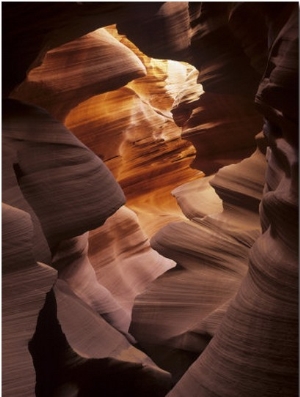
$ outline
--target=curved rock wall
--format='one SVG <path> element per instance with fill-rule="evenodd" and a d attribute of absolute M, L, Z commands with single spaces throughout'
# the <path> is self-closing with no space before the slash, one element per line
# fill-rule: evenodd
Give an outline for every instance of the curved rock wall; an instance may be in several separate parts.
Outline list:
<path fill-rule="evenodd" d="M 2 247 L 3 251 L 2 260 L 2 294 L 3 298 L 2 305 L 2 347 L 3 369 L 2 375 L 3 383 L 3 394 L 7 396 L 35 396 L 35 371 L 31 356 L 28 350 L 28 344 L 36 329 L 38 315 L 44 304 L 46 294 L 55 282 L 56 276 L 56 271 L 50 267 L 38 262 L 33 254 L 34 250 L 34 227 L 29 213 L 10 205 L 2 203 Z"/>
<path fill-rule="evenodd" d="M 102 28 L 47 52 L 41 65 L 30 72 L 26 81 L 16 88 L 15 92 L 9 96 L 13 98 L 26 100 L 26 102 L 38 105 L 46 109 L 56 118 L 63 121 L 71 109 L 80 103 L 94 95 L 117 89 L 133 79 L 144 76 L 146 72 L 144 66 L 134 54 L 111 35 L 106 30 Z M 114 53 L 114 58 L 110 55 Z"/>
<path fill-rule="evenodd" d="M 266 70 L 258 90 L 256 101 L 265 118 L 264 133 L 267 138 L 268 146 L 267 157 L 268 165 L 260 212 L 263 234 L 255 243 L 250 251 L 249 270 L 236 296 L 229 307 L 213 339 L 204 352 L 190 368 L 168 396 L 250 396 L 254 394 L 269 396 L 293 396 L 297 394 L 298 374 L 298 261 L 297 255 L 298 225 L 298 195 L 297 191 L 298 169 L 297 141 L 298 117 L 294 107 L 297 103 L 298 67 L 297 57 L 298 35 L 298 22 L 297 7 L 289 4 L 277 15 L 270 12 L 269 31 L 269 58 Z"/>
<path fill-rule="evenodd" d="M 298 130 L 298 13 L 295 3 L 82 3 L 5 3 L 3 9 L 3 95 L 10 98 L 3 101 L 3 389 L 5 396 L 155 396 L 294 396 L 297 392 L 298 366 Z"/>
<path fill-rule="evenodd" d="M 220 325 L 227 310 L 248 271 L 249 250 L 261 233 L 258 208 L 262 194 L 266 164 L 264 152 L 258 149 L 251 157 L 236 165 L 224 167 L 213 177 L 205 177 L 181 186 L 173 191 L 179 205 L 188 219 L 178 222 L 169 223 L 152 237 L 151 244 L 161 254 L 172 259 L 177 263 L 177 267 L 164 274 L 136 299 L 133 311 L 133 317 L 130 330 L 151 357 L 155 357 L 162 367 L 168 369 L 177 381 L 198 355 L 202 353 Z"/>

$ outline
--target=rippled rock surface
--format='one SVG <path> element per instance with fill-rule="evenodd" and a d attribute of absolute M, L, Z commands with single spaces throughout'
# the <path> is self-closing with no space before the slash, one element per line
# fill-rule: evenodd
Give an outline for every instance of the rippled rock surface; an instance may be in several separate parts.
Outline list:
<path fill-rule="evenodd" d="M 261 233 L 258 211 L 258 207 L 262 194 L 266 164 L 264 153 L 258 149 L 252 157 L 236 165 L 224 167 L 213 177 L 202 178 L 175 189 L 173 193 L 188 220 L 168 224 L 152 237 L 151 244 L 158 252 L 172 259 L 177 263 L 177 267 L 162 276 L 137 298 L 134 308 L 131 331 L 148 353 L 153 356 L 178 379 L 198 355 L 202 353 L 220 325 L 228 308 L 248 270 L 249 250 Z M 247 177 L 256 168 L 256 179 L 251 178 L 251 186 Z"/>
<path fill-rule="evenodd" d="M 59 47 L 47 52 L 41 66 L 33 69 L 29 74 L 26 81 L 18 87 L 11 96 L 42 107 L 49 111 L 53 116 L 63 121 L 71 109 L 86 99 L 98 94 L 121 87 L 133 79 L 144 76 L 145 68 L 139 59 L 128 49 L 112 36 L 104 29 L 99 29 L 94 32 L 62 45 Z"/>
<path fill-rule="evenodd" d="M 83 3 L 7 3 L 3 5 L 3 97 L 3 126 L 3 390 L 7 396 L 114 396 L 251 397 L 255 395 L 293 397 L 298 391 L 298 29 L 298 11 L 295 3 Z"/>
<path fill-rule="evenodd" d="M 151 249 L 146 237 L 141 234 L 140 241 L 133 237 L 131 243 L 132 259 L 128 262 L 124 279 L 125 298 L 119 300 L 99 281 L 87 255 L 88 249 L 88 231 L 100 226 L 124 204 L 124 194 L 104 163 L 63 126 L 43 109 L 13 100 L 6 100 L 4 104 L 3 131 L 4 152 L 3 163 L 5 174 L 3 189 L 4 248 L 3 265 L 3 312 L 4 316 L 3 339 L 5 344 L 3 359 L 7 364 L 4 372 L 5 394 L 10 395 L 39 395 L 67 393 L 95 393 L 103 389 L 108 393 L 115 393 L 123 376 L 123 393 L 134 395 L 165 395 L 171 384 L 170 374 L 158 368 L 151 359 L 135 347 L 136 341 L 128 332 L 131 315 L 131 309 L 135 295 L 160 274 L 174 265 Z M 139 225 L 129 224 L 125 220 L 127 231 L 140 233 Z M 137 262 L 147 260 L 148 268 L 142 266 L 139 273 L 134 271 Z M 109 374 L 120 382 L 108 381 L 102 373 Z M 128 385 L 125 381 L 128 377 L 134 380 Z M 128 255 L 128 241 L 123 248 Z M 36 261 L 42 261 L 50 266 L 40 264 Z M 115 280 L 119 277 L 111 272 Z M 133 277 L 129 277 L 129 272 L 133 272 Z M 11 294 L 13 288 L 17 293 Z M 21 361 L 17 355 L 24 357 Z M 103 377 L 98 379 L 99 372 Z"/>
<path fill-rule="evenodd" d="M 273 396 L 292 396 L 297 393 L 298 375 L 298 264 L 297 255 L 298 223 L 298 196 L 297 189 L 298 172 L 297 139 L 298 117 L 294 107 L 297 102 L 296 89 L 298 78 L 296 57 L 298 42 L 298 19 L 296 7 L 288 5 L 278 17 L 270 23 L 270 54 L 268 66 L 258 90 L 256 101 L 265 117 L 264 133 L 268 140 L 266 181 L 260 208 L 260 216 L 263 234 L 257 240 L 250 251 L 249 262 L 249 270 L 216 333 L 207 348 L 190 368 L 168 396 L 251 396 L 255 394 Z M 290 121 L 283 121 L 288 113 Z M 271 95 L 275 90 L 277 95 Z"/>
<path fill-rule="evenodd" d="M 33 254 L 34 249 L 33 226 L 30 216 L 27 212 L 4 203 L 2 209 L 2 246 L 3 252 L 2 261 L 2 359 L 4 364 L 2 375 L 2 391 L 4 396 L 33 396 L 35 392 L 35 371 L 31 356 L 28 350 L 28 344 L 32 337 L 36 328 L 38 315 L 44 304 L 46 294 L 50 290 L 56 279 L 56 271 L 48 266 L 37 262 Z"/>

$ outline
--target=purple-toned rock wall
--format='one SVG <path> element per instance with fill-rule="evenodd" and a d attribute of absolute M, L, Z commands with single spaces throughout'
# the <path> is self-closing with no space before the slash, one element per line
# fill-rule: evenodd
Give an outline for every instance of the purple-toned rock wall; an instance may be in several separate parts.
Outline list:
<path fill-rule="evenodd" d="M 2 4 L 3 71 L 2 142 L 2 292 L 2 368 L 2 390 L 4 396 L 91 397 L 101 395 L 109 397 L 209 397 L 296 396 L 298 389 L 298 21 L 298 3 L 139 2 L 7 3 Z"/>

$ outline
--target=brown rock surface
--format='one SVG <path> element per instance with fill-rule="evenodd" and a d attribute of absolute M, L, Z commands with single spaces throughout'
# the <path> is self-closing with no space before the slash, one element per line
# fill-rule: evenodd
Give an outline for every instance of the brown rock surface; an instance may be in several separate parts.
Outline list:
<path fill-rule="evenodd" d="M 162 367 L 171 371 L 176 379 L 182 375 L 188 364 L 181 358 L 185 356 L 189 364 L 203 351 L 221 323 L 231 300 L 235 295 L 248 270 L 249 250 L 261 232 L 258 213 L 258 205 L 262 194 L 266 165 L 264 153 L 258 150 L 253 156 L 236 165 L 224 167 L 214 177 L 202 178 L 184 185 L 173 192 L 184 213 L 191 221 L 184 221 L 168 224 L 152 237 L 151 244 L 161 254 L 174 260 L 179 265 L 159 278 L 142 294 L 137 297 L 133 312 L 133 320 L 130 328 L 131 332 L 146 350 L 150 356 L 155 357 Z M 255 179 L 250 177 L 251 185 L 247 176 L 255 169 Z M 223 201 L 214 193 L 218 192 Z"/>
<path fill-rule="evenodd" d="M 131 320 L 131 312 L 135 297 L 146 289 L 152 281 L 168 270 L 174 267 L 175 263 L 163 257 L 151 248 L 148 238 L 141 228 L 137 217 L 135 213 L 123 205 L 114 215 L 110 217 L 102 227 L 95 230 L 90 233 L 89 246 L 89 257 L 94 268 L 99 282 L 111 292 L 118 303 L 124 309 Z"/>
<path fill-rule="evenodd" d="M 110 25 L 119 21 L 128 20 L 131 15 L 136 19 L 154 16 L 163 3 L 110 3 L 106 2 L 96 3 L 91 2 L 63 3 L 56 2 L 43 4 L 38 2 L 33 4 L 19 2 L 14 4 L 7 2 L 3 5 L 3 35 L 3 51 L 6 61 L 3 66 L 3 89 L 4 95 L 8 96 L 11 91 L 25 79 L 27 73 L 33 66 L 37 66 L 41 63 L 46 52 L 63 44 L 78 38 L 101 27 Z"/>
<path fill-rule="evenodd" d="M 297 257 L 298 223 L 298 165 L 297 142 L 298 115 L 294 106 L 297 102 L 296 89 L 298 77 L 296 56 L 298 43 L 298 19 L 297 8 L 290 4 L 286 6 L 276 19 L 270 12 L 271 21 L 269 33 L 270 53 L 269 62 L 259 88 L 256 100 L 266 119 L 264 130 L 269 146 L 267 154 L 268 165 L 264 192 L 260 208 L 260 212 L 263 234 L 256 242 L 250 252 L 249 271 L 210 344 L 204 352 L 190 368 L 168 396 L 252 396 L 256 394 L 270 396 L 293 396 L 297 394 L 298 382 L 298 263 Z M 289 114 L 288 121 L 283 115 Z"/>
<path fill-rule="evenodd" d="M 201 170 L 209 175 L 214 173 L 223 166 L 241 161 L 241 159 L 251 155 L 255 149 L 255 143 L 254 136 L 261 131 L 262 123 L 262 117 L 257 112 L 254 106 L 253 99 L 250 100 L 239 95 L 223 94 L 212 92 L 205 92 L 200 95 L 199 99 L 191 102 L 186 102 L 185 97 L 172 111 L 175 121 L 182 126 L 182 137 L 193 143 L 197 153 L 196 157 L 191 166 Z M 191 114 L 187 113 L 187 108 Z"/>
<path fill-rule="evenodd" d="M 75 395 L 90 396 L 102 393 L 108 396 L 127 395 L 164 396 L 170 387 L 170 378 L 169 374 L 161 370 L 144 354 L 130 345 L 124 337 L 108 324 L 95 312 L 74 294 L 62 280 L 58 280 L 54 289 L 47 294 L 45 304 L 40 313 L 36 331 L 29 345 L 36 371 L 36 395 L 71 396 Z"/>
<path fill-rule="evenodd" d="M 48 266 L 37 262 L 33 254 L 34 238 L 33 226 L 30 215 L 24 211 L 3 203 L 2 208 L 2 314 L 2 358 L 3 362 L 2 377 L 2 393 L 6 396 L 33 396 L 35 388 L 35 372 L 31 356 L 28 350 L 28 344 L 34 334 L 39 313 L 44 304 L 46 294 L 51 288 L 57 277 L 56 271 Z"/>
<path fill-rule="evenodd" d="M 59 293 L 60 280 L 55 288 L 60 326 L 57 330 L 57 337 L 64 340 L 63 331 L 68 341 L 56 350 L 58 354 L 72 356 L 73 364 L 55 363 L 55 350 L 42 354 L 56 327 L 53 322 L 49 329 L 47 322 L 56 321 L 54 313 L 51 321 L 39 316 L 36 336 L 31 343 L 30 348 L 37 375 L 37 393 L 42 395 L 47 387 L 47 374 L 62 370 L 62 377 L 53 376 L 50 389 L 55 395 L 68 388 L 68 377 L 74 377 L 77 370 L 81 375 L 81 383 L 85 379 L 82 357 L 93 359 L 97 358 L 106 359 L 103 363 L 96 363 L 96 371 L 109 371 L 109 367 L 122 368 L 122 373 L 129 373 L 129 377 L 138 378 L 142 380 L 124 388 L 126 392 L 135 395 L 154 393 L 164 395 L 170 387 L 170 375 L 161 370 L 145 355 L 130 345 L 134 340 L 128 333 L 132 305 L 135 294 L 144 288 L 151 280 L 170 267 L 171 262 L 154 253 L 144 235 L 142 253 L 137 252 L 138 260 L 146 260 L 151 267 L 133 276 L 138 281 L 125 292 L 126 311 L 104 286 L 98 283 L 96 276 L 87 256 L 87 233 L 78 238 L 77 234 L 99 225 L 124 202 L 124 197 L 119 187 L 104 164 L 65 128 L 42 109 L 8 99 L 5 103 L 4 132 L 5 152 L 4 165 L 7 172 L 4 185 L 4 200 L 26 211 L 5 205 L 5 210 L 11 208 L 13 221 L 8 220 L 4 225 L 6 234 L 4 248 L 4 314 L 5 321 L 4 334 L 5 347 L 3 353 L 7 365 L 4 373 L 7 395 L 33 395 L 35 386 L 35 374 L 27 346 L 33 335 L 39 311 L 43 307 L 46 293 L 50 290 L 57 276 L 55 271 L 49 267 L 49 273 L 40 271 L 34 257 L 47 258 L 49 264 L 57 268 L 59 277 L 68 282 L 63 291 L 69 290 L 66 296 Z M 25 322 L 29 320 L 31 327 L 26 335 L 14 331 L 23 326 L 22 319 L 13 314 L 20 304 L 24 305 Z M 109 392 L 117 387 L 101 377 L 100 385 L 96 382 L 93 386 L 79 385 L 73 387 L 84 392 L 88 388 L 103 388 Z M 21 303 L 9 293 L 13 285 L 25 291 Z M 78 325 L 91 322 L 91 339 Z M 23 372 L 27 379 L 21 378 L 16 385 L 16 372 L 21 371 L 20 362 L 26 367 Z M 20 229 L 21 235 L 14 232 L 24 218 L 29 224 L 26 230 Z M 119 342 L 123 346 L 113 360 L 107 351 L 115 351 Z M 104 334 L 110 337 L 99 345 L 94 336 Z M 25 247 L 16 251 L 17 243 L 12 238 L 24 240 Z M 35 285 L 43 291 L 43 295 L 28 293 Z M 123 271 L 132 272 L 136 262 L 134 258 Z M 78 333 L 72 332 L 72 319 L 77 321 Z M 101 190 L 92 182 L 95 174 L 101 185 Z M 29 260 L 31 255 L 33 263 L 27 270 L 23 263 Z M 131 244 L 133 250 L 141 243 L 134 238 Z M 36 219 L 34 229 L 30 222 L 30 214 Z M 93 343 L 97 344 L 99 353 L 95 355 Z M 17 360 L 16 353 L 24 356 L 24 360 Z M 129 276 L 124 278 L 124 285 L 128 284 Z M 74 298 L 69 285 L 78 297 Z M 31 281 L 25 289 L 27 277 Z M 51 260 L 47 242 L 52 252 Z M 126 216 L 126 228 L 130 230 Z M 157 269 L 153 268 L 155 257 Z M 33 241 L 33 231 L 37 237 Z M 22 251 L 27 250 L 22 259 Z M 72 182 L 72 190 L 68 182 Z M 40 210 L 47 207 L 46 212 Z"/>
<path fill-rule="evenodd" d="M 58 118 L 85 144 L 106 163 L 124 190 L 129 204 L 137 213 L 141 214 L 143 226 L 151 233 L 167 222 L 166 213 L 165 205 L 170 199 L 169 191 L 180 183 L 203 175 L 200 171 L 190 169 L 190 164 L 195 154 L 194 147 L 188 142 L 181 139 L 181 129 L 174 124 L 170 110 L 178 91 L 187 85 L 197 93 L 202 88 L 196 81 L 198 72 L 189 65 L 173 61 L 151 59 L 145 55 L 125 37 L 118 35 L 114 26 L 102 29 L 48 52 L 45 57 L 41 66 L 32 70 L 26 79 L 10 96 L 48 108 L 54 116 Z M 149 228 L 149 217 L 144 217 L 145 211 L 144 207 L 145 201 L 151 205 L 147 211 L 161 213 L 158 223 Z M 120 63 L 128 66 L 120 68 L 109 54 L 120 54 Z M 166 207 L 175 212 L 178 219 L 182 215 L 174 202 Z M 139 77 L 122 88 L 114 90 L 121 82 L 125 83 L 129 77 Z M 154 190 L 161 190 L 151 198 L 149 194 Z M 61 65 L 68 65 L 71 61 L 71 67 L 60 69 Z M 131 65 L 134 71 L 128 75 L 128 69 Z M 148 74 L 140 79 L 144 69 Z M 108 89 L 111 91 L 96 95 Z"/>
<path fill-rule="evenodd" d="M 45 108 L 56 118 L 63 121 L 71 109 L 86 99 L 98 94 L 113 90 L 123 86 L 131 80 L 145 75 L 145 68 L 138 58 L 127 47 L 123 45 L 104 29 L 99 29 L 95 31 L 47 52 L 41 66 L 35 68 L 28 74 L 27 78 L 10 96 Z"/>
<path fill-rule="evenodd" d="M 65 285 L 63 281 L 59 280 L 55 285 L 54 289 L 57 305 L 57 317 L 60 324 L 69 344 L 74 352 L 80 357 L 96 359 L 105 359 L 111 362 L 111 366 L 123 366 L 125 370 L 136 372 L 135 378 L 144 378 L 144 381 L 137 381 L 134 379 L 133 384 L 127 386 L 128 392 L 134 395 L 145 394 L 150 396 L 151 392 L 161 395 L 169 389 L 171 384 L 171 377 L 169 373 L 158 368 L 152 360 L 134 346 L 120 333 L 115 328 L 110 326 L 103 318 L 93 311 L 79 299 L 73 295 L 72 291 Z M 103 386 L 110 383 L 102 380 Z M 149 378 L 151 383 L 147 384 Z M 91 385 L 92 388 L 96 386 Z"/>
<path fill-rule="evenodd" d="M 6 98 L 15 88 L 14 97 L 45 107 L 62 122 L 68 114 L 67 125 L 80 140 L 43 109 L 11 100 L 3 102 L 3 212 L 4 216 L 3 335 L 4 390 L 7 395 L 70 396 L 156 396 L 209 397 L 296 396 L 298 388 L 298 12 L 296 4 L 287 2 L 271 3 L 83 3 L 6 3 L 3 7 L 3 94 Z M 137 218 L 124 204 L 125 198 L 115 178 L 120 183 Z M 56 266 L 60 278 L 52 290 L 56 272 L 40 262 Z M 263 129 L 266 140 L 266 157 L 263 141 L 255 135 Z M 175 60 L 188 61 L 200 72 L 185 64 L 176 65 Z M 16 88 L 25 78 L 28 72 L 28 80 L 17 92 Z M 151 249 L 145 233 L 152 237 L 151 244 L 160 254 Z M 112 59 L 112 49 L 123 58 Z M 217 175 L 202 178 L 204 172 L 211 174 L 218 170 Z M 168 393 L 171 386 L 169 372 L 173 375 L 173 389 Z M 121 37 L 116 34 L 112 24 L 116 24 Z M 184 137 L 194 144 L 181 140 L 181 129 Z M 125 86 L 127 81 L 143 76 Z"/>
<path fill-rule="evenodd" d="M 73 237 L 103 224 L 107 217 L 116 211 L 125 201 L 123 193 L 104 163 L 98 158 L 61 124 L 42 109 L 13 100 L 9 100 L 5 102 L 4 123 L 4 135 L 16 152 L 16 165 L 17 181 L 23 194 L 38 217 L 52 252 L 60 240 Z M 101 186 L 96 182 L 101 180 Z"/>
<path fill-rule="evenodd" d="M 88 232 L 72 239 L 65 240 L 60 243 L 52 259 L 52 264 L 58 271 L 59 278 L 65 281 L 72 292 L 80 298 L 97 313 L 103 316 L 110 324 L 121 332 L 127 335 L 130 321 L 130 312 L 128 313 L 123 309 L 109 290 L 98 281 L 94 269 L 91 264 L 88 255 Z"/>

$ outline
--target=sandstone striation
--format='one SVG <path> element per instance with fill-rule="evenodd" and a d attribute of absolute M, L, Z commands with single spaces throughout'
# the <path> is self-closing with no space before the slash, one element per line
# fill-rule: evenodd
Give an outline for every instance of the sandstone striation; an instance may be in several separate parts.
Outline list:
<path fill-rule="evenodd" d="M 14 183 L 19 186 L 24 196 L 38 217 L 51 250 L 54 252 L 57 245 L 61 240 L 74 237 L 84 232 L 100 225 L 125 202 L 123 192 L 104 163 L 98 158 L 60 123 L 48 114 L 45 110 L 13 100 L 7 100 L 5 104 L 4 129 L 4 137 L 15 151 L 15 163 L 14 168 L 16 175 Z M 98 179 L 102 181 L 102 187 L 97 183 Z"/>
<path fill-rule="evenodd" d="M 141 228 L 136 214 L 126 206 L 122 206 L 117 212 L 106 221 L 105 225 L 91 232 L 89 242 L 89 257 L 94 268 L 99 282 L 109 290 L 119 304 L 127 314 L 130 321 L 127 324 L 127 332 L 130 324 L 132 309 L 136 296 L 145 290 L 150 284 L 154 280 L 162 274 L 175 266 L 174 262 L 166 259 L 151 248 L 148 238 Z"/>
<path fill-rule="evenodd" d="M 90 389 L 104 388 L 113 393 L 115 387 L 104 380 L 92 386 L 75 384 L 76 372 L 82 373 L 82 383 L 85 376 L 81 367 L 87 358 L 107 360 L 95 364 L 95 372 L 115 364 L 116 368 L 124 366 L 123 370 L 138 378 L 146 380 L 129 387 L 128 393 L 157 393 L 163 396 L 170 387 L 170 375 L 160 369 L 146 356 L 131 345 L 137 343 L 128 333 L 134 295 L 130 289 L 131 304 L 124 309 L 108 289 L 97 281 L 96 274 L 87 256 L 87 231 L 100 225 L 124 203 L 124 195 L 104 163 L 79 141 L 61 124 L 42 109 L 12 99 L 4 102 L 5 115 L 3 119 L 5 148 L 3 165 L 6 171 L 3 188 L 5 223 L 5 250 L 3 274 L 5 285 L 3 298 L 5 325 L 3 329 L 5 345 L 3 352 L 7 366 L 4 374 L 6 395 L 33 395 L 35 388 L 37 395 L 43 395 L 48 388 L 48 374 L 52 374 L 50 392 L 58 395 L 63 390 L 74 387 L 84 393 Z M 140 257 L 150 262 L 156 257 L 156 270 L 150 269 L 144 271 L 144 277 L 137 277 L 140 285 L 134 285 L 136 293 L 154 278 L 169 268 L 171 262 L 159 257 L 150 247 L 145 235 L 142 240 L 145 245 Z M 94 335 L 102 335 L 103 331 L 110 337 L 98 347 L 98 355 L 87 349 L 97 343 Z M 78 325 L 92 323 L 90 338 Z M 35 263 L 41 259 L 58 270 L 59 281 L 55 283 L 57 276 L 55 269 Z M 35 387 L 35 373 L 27 346 L 29 342 L 38 381 Z M 10 294 L 13 285 L 23 293 L 15 297 Z M 58 338 L 62 341 L 54 349 L 46 350 L 47 343 L 51 347 Z M 55 282 L 54 294 L 45 301 L 45 297 Z M 115 351 L 119 343 L 123 346 L 114 358 L 109 352 Z M 75 327 L 80 331 L 74 334 L 72 319 L 80 322 Z M 135 239 L 131 244 L 133 251 L 140 242 Z M 56 362 L 56 355 L 63 355 L 63 362 Z M 134 258 L 127 267 L 127 271 L 134 267 Z M 19 371 L 23 373 L 16 385 L 15 380 Z M 94 178 L 101 182 L 101 188 L 94 183 Z M 21 362 L 17 357 L 17 353 L 25 357 Z M 62 371 L 62 377 L 55 376 L 57 371 Z M 18 314 L 22 305 L 23 316 Z M 26 336 L 22 330 L 23 326 L 27 329 Z M 39 316 L 45 302 L 44 313 Z M 22 224 L 20 231 L 15 233 Z"/>
<path fill-rule="evenodd" d="M 77 396 L 213 397 L 296 396 L 298 389 L 298 11 L 296 3 L 217 3 L 213 2 L 119 3 L 3 3 L 3 195 L 3 391 L 6 396 L 72 397 Z"/>
<path fill-rule="evenodd" d="M 169 198 L 169 191 L 180 183 L 203 175 L 200 171 L 190 169 L 190 164 L 195 155 L 194 147 L 188 142 L 181 139 L 181 129 L 175 125 L 170 111 L 179 90 L 184 86 L 193 87 L 194 92 L 203 91 L 197 81 L 197 71 L 191 65 L 167 60 L 158 60 L 147 57 L 125 37 L 118 34 L 114 26 L 109 26 L 48 52 L 45 57 L 41 66 L 32 70 L 25 81 L 13 91 L 11 97 L 45 107 L 56 117 L 60 119 L 83 143 L 102 159 L 112 172 L 122 187 L 130 206 L 137 212 L 143 214 L 144 210 L 139 207 L 146 201 L 151 202 L 149 193 L 163 187 L 162 198 L 157 201 L 155 193 L 149 212 L 157 211 Z M 110 55 L 120 54 L 120 62 L 128 66 L 120 68 Z M 163 220 L 165 212 L 162 208 L 159 225 L 147 229 L 156 231 Z M 124 85 L 129 77 L 136 78 L 124 87 L 115 90 L 123 81 Z M 67 65 L 71 62 L 72 74 L 68 68 L 60 69 L 61 65 Z M 149 216 L 141 222 L 146 228 L 149 224 Z M 175 210 L 177 218 L 182 216 L 175 205 L 171 204 Z M 144 72 L 148 74 L 144 77 L 140 77 Z M 44 74 L 48 76 L 46 82 Z M 118 112 L 114 112 L 117 105 Z"/>
<path fill-rule="evenodd" d="M 182 128 L 182 137 L 192 142 L 197 152 L 196 157 L 191 166 L 195 168 L 203 170 L 208 176 L 218 171 L 223 166 L 239 162 L 244 158 L 251 155 L 255 149 L 255 145 L 254 136 L 261 131 L 262 123 L 262 118 L 255 108 L 253 101 L 238 95 L 218 93 L 209 91 L 201 94 L 197 100 L 186 103 L 185 97 L 172 111 L 175 120 Z M 189 108 L 189 113 L 185 110 Z"/>
<path fill-rule="evenodd" d="M 207 349 L 189 369 L 178 384 L 168 395 L 173 396 L 217 396 L 250 396 L 254 394 L 276 396 L 292 396 L 296 394 L 298 379 L 298 326 L 298 267 L 297 263 L 298 209 L 297 180 L 298 158 L 296 153 L 298 120 L 294 106 L 297 102 L 296 89 L 298 77 L 296 56 L 298 43 L 298 19 L 296 7 L 290 4 L 282 8 L 282 12 L 275 18 L 271 8 L 268 14 L 272 21 L 269 25 L 269 61 L 255 100 L 265 117 L 264 133 L 269 144 L 267 155 L 268 165 L 260 212 L 263 234 L 255 243 L 250 251 L 249 262 L 249 270 L 238 292 Z M 286 111 L 290 114 L 288 123 L 284 122 Z M 276 95 L 269 95 L 271 91 L 276 91 Z M 292 105 L 287 109 L 287 102 Z M 243 380 L 237 383 L 236 379 Z"/>
<path fill-rule="evenodd" d="M 92 96 L 116 89 L 123 86 L 131 80 L 145 75 L 145 68 L 137 57 L 104 29 L 99 29 L 47 52 L 40 67 L 31 70 L 26 79 L 10 96 L 42 107 L 47 110 L 56 118 L 63 121 L 72 108 Z"/>
<path fill-rule="evenodd" d="M 230 302 L 234 297 L 248 270 L 249 250 L 261 233 L 258 211 L 258 207 L 262 194 L 266 164 L 264 153 L 258 149 L 251 157 L 236 165 L 224 167 L 213 177 L 202 178 L 182 186 L 173 192 L 184 213 L 190 220 L 168 224 L 152 237 L 151 244 L 161 254 L 172 259 L 178 264 L 176 268 L 163 275 L 136 299 L 131 327 L 131 332 L 151 356 L 155 357 L 163 368 L 167 368 L 178 379 L 184 372 L 189 364 L 204 350 L 219 326 Z M 255 179 L 251 177 L 251 186 L 247 176 L 255 169 Z M 181 360 L 182 355 L 186 357 L 186 361 Z M 239 191 L 242 195 L 239 201 Z"/>
<path fill-rule="evenodd" d="M 50 267 L 37 262 L 33 254 L 34 248 L 34 228 L 30 215 L 22 210 L 4 203 L 2 207 L 2 246 L 3 252 L 2 261 L 2 357 L 4 365 L 2 375 L 2 393 L 6 396 L 35 396 L 35 371 L 31 356 L 28 350 L 28 344 L 34 334 L 39 313 L 44 304 L 46 294 L 52 287 L 56 279 L 56 271 Z"/>
<path fill-rule="evenodd" d="M 164 396 L 170 387 L 170 378 L 169 374 L 161 370 L 147 357 L 140 351 L 134 348 L 127 340 L 81 300 L 72 293 L 67 284 L 60 279 L 47 295 L 44 306 L 40 312 L 36 331 L 29 344 L 29 348 L 36 370 L 36 396 L 52 395 L 56 396 L 63 395 L 69 396 L 76 395 L 96 395 L 100 393 L 113 396 L 118 395 L 141 395 L 149 396 L 153 395 Z"/>

